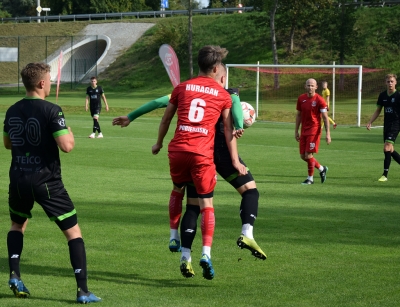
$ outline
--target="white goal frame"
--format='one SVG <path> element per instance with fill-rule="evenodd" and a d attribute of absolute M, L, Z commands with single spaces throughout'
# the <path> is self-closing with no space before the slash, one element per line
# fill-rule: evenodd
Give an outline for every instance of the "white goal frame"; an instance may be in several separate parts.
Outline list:
<path fill-rule="evenodd" d="M 333 118 L 334 120 L 335 108 L 335 70 L 342 68 L 349 68 L 358 69 L 358 87 L 357 120 L 357 127 L 361 127 L 361 106 L 362 84 L 362 65 L 306 65 L 300 65 L 268 64 L 259 64 L 259 62 L 256 64 L 226 64 L 227 74 L 226 86 L 228 89 L 229 79 L 229 68 L 252 67 L 257 68 L 256 75 L 256 115 L 258 118 L 259 102 L 259 88 L 260 86 L 259 81 L 260 67 L 275 68 L 331 68 L 333 77 L 332 80 L 332 110 Z"/>

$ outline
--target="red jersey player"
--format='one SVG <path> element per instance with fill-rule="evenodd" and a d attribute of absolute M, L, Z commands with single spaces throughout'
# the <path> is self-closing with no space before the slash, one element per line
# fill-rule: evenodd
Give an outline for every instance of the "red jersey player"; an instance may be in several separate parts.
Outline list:
<path fill-rule="evenodd" d="M 320 95 L 316 93 L 317 83 L 315 79 L 307 79 L 305 86 L 306 92 L 298 97 L 297 104 L 296 124 L 295 129 L 295 138 L 300 144 L 300 157 L 308 164 L 308 178 L 301 184 L 313 184 L 314 167 L 319 170 L 322 184 L 326 181 L 326 174 L 328 170 L 328 167 L 320 165 L 318 161 L 314 157 L 314 153 L 317 153 L 320 141 L 321 133 L 321 115 L 324 121 L 326 133 L 326 141 L 329 145 L 331 141 L 329 127 L 329 120 L 327 112 L 327 105 L 324 99 Z M 301 123 L 301 136 L 298 131 Z"/>
<path fill-rule="evenodd" d="M 199 76 L 182 83 L 173 90 L 170 100 L 160 124 L 157 142 L 152 148 L 153 154 L 157 154 L 162 147 L 163 141 L 173 117 L 177 111 L 178 116 L 175 134 L 168 147 L 168 154 L 170 166 L 170 173 L 175 190 L 183 189 L 188 183 L 193 183 L 198 195 L 201 215 L 201 228 L 203 245 L 200 265 L 203 269 L 203 277 L 207 279 L 214 279 L 214 273 L 211 260 L 211 248 L 215 225 L 213 202 L 213 193 L 216 182 L 216 171 L 213 159 L 215 127 L 220 115 L 223 119 L 226 139 L 233 165 L 238 170 L 239 176 L 247 173 L 246 167 L 239 161 L 230 109 L 232 104 L 230 94 L 219 84 L 225 84 L 226 69 L 222 62 L 227 53 L 226 49 L 218 46 L 204 46 L 198 53 Z M 192 267 L 190 251 L 182 252 L 180 269 L 183 275 L 191 278 L 194 274 Z"/>

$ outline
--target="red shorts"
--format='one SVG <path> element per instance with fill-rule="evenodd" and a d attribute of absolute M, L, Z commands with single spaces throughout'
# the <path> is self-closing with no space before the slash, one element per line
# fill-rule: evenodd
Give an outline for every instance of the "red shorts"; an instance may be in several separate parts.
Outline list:
<path fill-rule="evenodd" d="M 300 154 L 304 154 L 305 152 L 312 153 L 318 153 L 318 150 L 320 142 L 320 136 L 322 135 L 318 134 L 320 135 L 307 135 L 305 136 L 301 135 L 300 138 Z"/>
<path fill-rule="evenodd" d="M 189 152 L 173 152 L 168 153 L 170 168 L 170 173 L 172 180 L 175 184 L 181 184 L 191 182 L 193 182 L 196 188 L 197 194 L 208 194 L 214 191 L 217 179 L 215 164 L 212 157 L 207 157 L 197 154 Z"/>

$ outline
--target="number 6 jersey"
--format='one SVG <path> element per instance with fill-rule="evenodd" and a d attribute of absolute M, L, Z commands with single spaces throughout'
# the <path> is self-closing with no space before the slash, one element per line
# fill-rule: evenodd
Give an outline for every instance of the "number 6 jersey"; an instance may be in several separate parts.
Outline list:
<path fill-rule="evenodd" d="M 231 98 L 228 92 L 212 78 L 200 76 L 182 83 L 175 87 L 171 95 L 170 102 L 177 106 L 178 119 L 174 137 L 169 144 L 168 151 L 177 151 L 192 152 L 209 157 L 213 157 L 214 145 L 215 126 L 221 114 L 222 110 L 231 108 L 232 102 Z"/>

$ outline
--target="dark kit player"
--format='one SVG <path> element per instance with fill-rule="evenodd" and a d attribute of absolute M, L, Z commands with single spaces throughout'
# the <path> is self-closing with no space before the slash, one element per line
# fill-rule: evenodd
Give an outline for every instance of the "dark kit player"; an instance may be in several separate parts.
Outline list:
<path fill-rule="evenodd" d="M 102 106 L 101 104 L 101 100 L 105 101 L 104 102 L 106 107 L 106 111 L 109 111 L 109 109 L 105 95 L 102 87 L 97 85 L 97 77 L 91 77 L 91 86 L 88 87 L 86 91 L 85 109 L 87 112 L 90 107 L 91 115 L 93 119 L 93 130 L 89 137 L 90 138 L 94 138 L 97 130 L 98 134 L 97 138 L 104 138 L 100 128 L 99 122 L 99 118 Z"/>
<path fill-rule="evenodd" d="M 26 89 L 26 97 L 13 105 L 7 110 L 4 123 L 3 138 L 5 148 L 11 150 L 12 156 L 11 165 L 9 173 L 10 180 L 9 191 L 9 210 L 11 221 L 11 227 L 7 237 L 8 256 L 10 273 L 9 286 L 16 297 L 28 297 L 30 293 L 20 278 L 20 260 L 23 248 L 24 234 L 28 221 L 32 216 L 31 211 L 35 202 L 41 205 L 50 220 L 55 222 L 65 236 L 68 242 L 70 259 L 77 283 L 77 303 L 84 303 L 97 302 L 101 300 L 88 290 L 85 246 L 77 219 L 76 210 L 61 180 L 61 168 L 59 154 L 59 149 L 67 153 L 73 149 L 75 144 L 72 131 L 66 125 L 63 111 L 59 106 L 44 100 L 50 93 L 51 88 L 50 71 L 50 66 L 43 63 L 30 63 L 21 72 L 22 80 Z"/>

